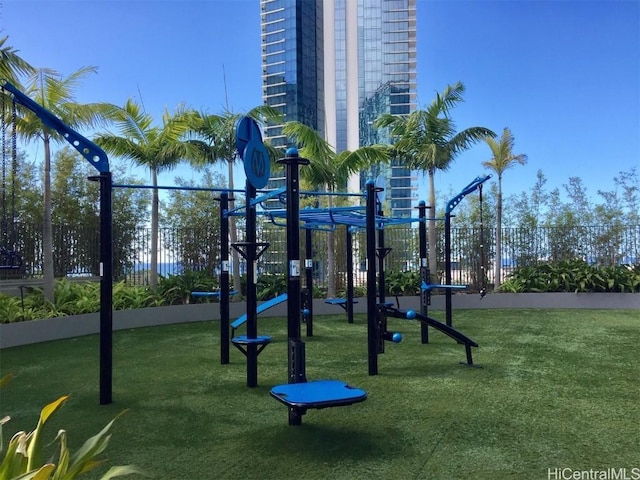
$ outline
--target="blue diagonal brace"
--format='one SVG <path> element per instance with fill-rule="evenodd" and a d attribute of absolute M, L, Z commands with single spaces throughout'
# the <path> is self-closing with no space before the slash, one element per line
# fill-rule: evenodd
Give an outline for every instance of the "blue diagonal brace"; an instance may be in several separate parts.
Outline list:
<path fill-rule="evenodd" d="M 45 126 L 54 130 L 60 134 L 70 144 L 90 163 L 101 173 L 109 172 L 108 158 L 105 152 L 98 146 L 65 124 L 57 117 L 19 90 L 12 84 L 5 80 L 0 80 L 0 87 L 12 94 L 16 101 L 31 111 L 42 121 Z"/>

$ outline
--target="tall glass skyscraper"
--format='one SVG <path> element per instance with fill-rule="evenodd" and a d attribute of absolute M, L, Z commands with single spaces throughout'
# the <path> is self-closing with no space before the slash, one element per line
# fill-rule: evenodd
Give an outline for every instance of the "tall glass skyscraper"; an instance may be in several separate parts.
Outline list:
<path fill-rule="evenodd" d="M 380 132 L 372 127 L 373 122 L 381 113 L 408 114 L 416 108 L 416 0 L 261 0 L 263 98 L 265 103 L 280 108 L 286 121 L 301 121 L 323 134 L 336 151 L 355 150 L 361 146 L 389 142 Z M 370 173 L 387 177 L 387 189 L 393 215 L 410 215 L 414 196 L 416 177 L 397 161 L 388 171 Z M 276 145 L 286 144 L 278 125 L 266 128 L 266 136 Z M 349 190 L 361 191 L 364 177 L 350 180 Z"/>

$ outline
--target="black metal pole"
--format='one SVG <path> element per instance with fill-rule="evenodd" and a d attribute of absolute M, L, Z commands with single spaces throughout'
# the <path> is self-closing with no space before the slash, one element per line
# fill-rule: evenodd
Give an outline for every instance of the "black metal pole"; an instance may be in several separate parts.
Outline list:
<path fill-rule="evenodd" d="M 223 192 L 220 197 L 220 250 L 221 254 L 220 275 L 220 364 L 228 364 L 230 353 L 230 336 L 229 332 L 230 324 L 230 308 L 229 263 L 229 218 L 227 214 L 229 207 L 229 193 Z"/>
<path fill-rule="evenodd" d="M 366 185 L 366 233 L 367 237 L 366 242 L 367 264 L 367 309 L 368 331 L 368 371 L 369 375 L 378 375 L 377 343 L 377 305 L 376 301 L 377 297 L 376 292 L 376 248 L 375 225 L 376 208 L 375 187 L 373 181 L 368 181 Z"/>
<path fill-rule="evenodd" d="M 299 215 L 299 166 L 308 164 L 309 160 L 299 157 L 297 149 L 289 147 L 284 158 L 277 161 L 285 165 L 286 177 L 287 225 L 287 249 L 288 283 L 287 295 L 288 311 L 288 340 L 289 344 L 288 373 L 288 383 L 298 383 L 306 381 L 304 358 L 304 344 L 301 340 L 301 318 L 300 299 L 301 285 Z"/>
<path fill-rule="evenodd" d="M 247 240 L 245 253 L 247 265 L 246 298 L 247 319 L 246 324 L 246 333 L 248 339 L 257 339 L 257 288 L 256 269 L 257 247 L 257 234 L 256 209 L 255 205 L 251 205 L 251 200 L 255 198 L 256 194 L 256 189 L 247 179 L 246 186 L 246 236 Z M 258 345 L 250 341 L 246 347 L 247 365 L 247 387 L 257 387 L 257 369 Z"/>
<path fill-rule="evenodd" d="M 451 213 L 447 212 L 445 215 L 445 275 L 445 285 L 451 285 L 452 280 L 451 265 Z M 445 288 L 446 312 L 446 326 L 452 326 L 452 288 Z"/>
<path fill-rule="evenodd" d="M 100 363 L 100 404 L 103 405 L 112 403 L 112 370 L 113 366 L 112 351 L 112 340 L 113 320 L 112 316 L 113 266 L 113 228 L 112 205 L 112 172 L 101 172 L 97 178 L 100 182 L 100 273 L 101 277 L 100 284 Z"/>
<path fill-rule="evenodd" d="M 308 228 L 305 231 L 305 281 L 307 292 L 307 301 L 305 307 L 308 311 L 306 315 L 306 333 L 308 337 L 313 336 L 313 256 L 312 233 L 312 229 Z"/>
<path fill-rule="evenodd" d="M 420 268 L 420 276 L 421 282 L 429 283 L 430 281 L 427 251 L 427 238 L 426 215 L 427 207 L 425 201 L 420 201 L 418 207 L 420 220 L 418 229 L 419 231 L 419 246 Z M 430 291 L 428 290 L 421 290 L 420 294 L 421 300 L 420 313 L 426 317 L 428 314 L 428 310 Z M 423 322 L 421 322 L 421 344 L 427 344 L 429 340 L 428 326 Z"/>
<path fill-rule="evenodd" d="M 385 245 L 385 240 L 384 225 L 379 225 L 378 232 L 378 266 L 377 270 L 378 278 L 378 300 L 379 304 L 384 304 L 386 300 L 385 289 L 385 280 L 384 263 L 387 252 Z M 382 203 L 376 199 L 378 216 L 383 217 Z"/>
<path fill-rule="evenodd" d="M 353 235 L 351 231 L 350 226 L 346 225 L 346 243 L 347 259 L 346 263 L 347 271 L 346 305 L 346 310 L 348 323 L 353 323 L 354 319 L 353 303 L 354 295 L 354 281 L 353 276 L 354 276 L 353 253 Z"/>

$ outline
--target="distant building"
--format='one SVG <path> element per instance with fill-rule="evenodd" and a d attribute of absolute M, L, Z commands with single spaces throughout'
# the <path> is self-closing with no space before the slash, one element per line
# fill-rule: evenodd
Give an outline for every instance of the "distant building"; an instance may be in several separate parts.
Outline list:
<path fill-rule="evenodd" d="M 354 150 L 362 146 L 390 141 L 371 127 L 373 122 L 381 113 L 408 114 L 416 108 L 416 0 L 261 0 L 263 101 L 282 110 L 285 121 L 297 120 L 319 131 L 337 151 Z M 349 181 L 350 191 L 361 191 L 365 180 L 381 173 L 387 180 L 388 195 L 393 215 L 410 216 L 418 177 L 397 163 L 385 172 L 369 172 Z M 286 145 L 286 140 L 281 133 L 281 125 L 267 126 L 265 134 L 274 145 Z M 270 185 L 276 187 L 282 180 L 274 177 Z"/>

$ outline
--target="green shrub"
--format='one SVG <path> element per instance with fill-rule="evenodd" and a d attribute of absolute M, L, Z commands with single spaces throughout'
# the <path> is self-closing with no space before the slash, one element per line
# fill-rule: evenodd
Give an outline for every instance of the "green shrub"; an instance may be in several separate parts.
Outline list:
<path fill-rule="evenodd" d="M 362 297 L 366 297 L 367 295 L 367 289 L 366 285 L 357 285 L 353 287 L 353 297 L 355 298 Z M 347 294 L 346 293 L 346 289 L 342 290 L 337 291 L 337 296 L 342 298 L 346 298 Z M 325 297 L 320 297 L 323 298 Z"/>
<path fill-rule="evenodd" d="M 416 271 L 408 271 L 404 272 L 398 271 L 390 271 L 385 273 L 386 294 L 397 296 L 409 296 L 418 295 L 420 292 L 420 274 Z"/>
<path fill-rule="evenodd" d="M 552 263 L 542 263 L 538 265 L 520 267 L 508 276 L 500 287 L 500 291 L 512 293 L 533 292 L 612 292 L 631 293 L 640 292 L 640 265 L 594 266 L 580 260 Z"/>
<path fill-rule="evenodd" d="M 159 295 L 155 293 L 147 286 L 135 285 L 129 285 L 124 282 L 119 282 L 113 285 L 112 300 L 112 308 L 116 310 L 135 309 L 162 305 L 163 303 Z M 95 311 L 99 311 L 99 301 L 98 307 Z"/>
<path fill-rule="evenodd" d="M 269 300 L 287 292 L 288 286 L 288 279 L 286 274 L 264 274 L 259 277 L 257 285 L 257 296 L 258 300 Z"/>
<path fill-rule="evenodd" d="M 196 291 L 211 291 L 218 287 L 217 279 L 213 278 L 210 274 L 204 271 L 194 271 L 188 270 L 179 275 L 171 275 L 159 278 L 157 293 L 165 305 L 174 305 L 196 303 L 205 300 L 196 300 L 191 296 L 191 292 Z"/>

